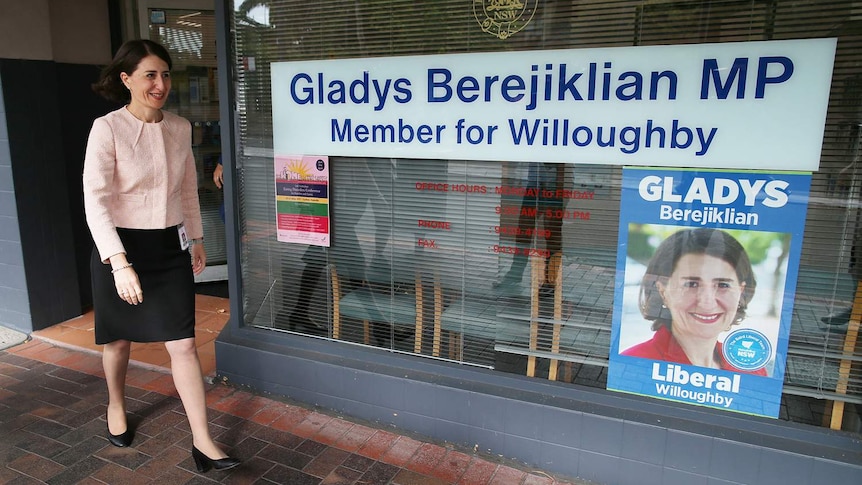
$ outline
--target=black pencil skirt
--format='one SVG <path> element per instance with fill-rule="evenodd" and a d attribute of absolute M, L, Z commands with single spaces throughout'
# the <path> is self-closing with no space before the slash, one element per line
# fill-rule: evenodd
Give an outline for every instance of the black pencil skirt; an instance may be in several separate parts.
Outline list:
<path fill-rule="evenodd" d="M 139 277 L 143 294 L 143 303 L 132 305 L 122 300 L 117 293 L 110 265 L 102 263 L 98 251 L 94 248 L 91 258 L 91 266 L 95 328 L 95 343 L 100 345 L 119 340 L 127 340 L 135 342 L 160 342 L 194 337 L 195 315 L 195 298 L 194 279 L 189 251 L 181 249 L 177 227 L 155 230 L 117 229 L 126 250 L 127 257 Z"/>

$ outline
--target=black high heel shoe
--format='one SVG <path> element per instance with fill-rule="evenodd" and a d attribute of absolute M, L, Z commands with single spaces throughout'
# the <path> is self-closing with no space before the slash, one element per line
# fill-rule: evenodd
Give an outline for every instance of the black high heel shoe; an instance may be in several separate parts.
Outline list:
<path fill-rule="evenodd" d="M 227 470 L 236 467 L 241 463 L 239 459 L 228 457 L 221 459 L 212 459 L 210 458 L 193 446 L 192 451 L 192 455 L 198 472 L 205 473 L 213 468 L 218 471 Z"/>
<path fill-rule="evenodd" d="M 117 447 L 126 447 L 130 446 L 132 442 L 134 437 L 134 433 L 127 423 L 127 430 L 119 435 L 115 435 L 111 433 L 109 428 L 107 432 L 108 441 L 113 445 Z"/>

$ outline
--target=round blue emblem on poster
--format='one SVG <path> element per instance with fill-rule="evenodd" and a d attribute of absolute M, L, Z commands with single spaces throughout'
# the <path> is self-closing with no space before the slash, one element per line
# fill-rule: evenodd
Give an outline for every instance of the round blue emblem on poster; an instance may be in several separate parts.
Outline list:
<path fill-rule="evenodd" d="M 316 162 L 316 169 L 319 171 L 323 171 L 325 167 L 325 163 L 322 159 L 318 159 Z"/>
<path fill-rule="evenodd" d="M 739 329 L 729 334 L 724 342 L 723 349 L 723 355 L 726 361 L 738 369 L 746 371 L 752 371 L 760 369 L 766 365 L 772 353 L 772 345 L 763 333 L 751 329 Z"/>

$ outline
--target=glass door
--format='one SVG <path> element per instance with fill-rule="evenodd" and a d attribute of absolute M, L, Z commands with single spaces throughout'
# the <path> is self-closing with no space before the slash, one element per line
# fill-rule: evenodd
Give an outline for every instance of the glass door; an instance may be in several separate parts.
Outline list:
<path fill-rule="evenodd" d="M 211 281 L 227 279 L 223 193 L 213 180 L 213 173 L 220 161 L 221 154 L 215 14 L 213 0 L 192 0 L 186 1 L 144 0 L 139 2 L 139 12 L 141 35 L 164 45 L 169 52 L 173 61 L 171 94 L 165 108 L 189 120 L 192 125 L 192 144 L 198 172 L 198 187 L 208 259 L 208 270 L 197 277 L 197 281 Z"/>

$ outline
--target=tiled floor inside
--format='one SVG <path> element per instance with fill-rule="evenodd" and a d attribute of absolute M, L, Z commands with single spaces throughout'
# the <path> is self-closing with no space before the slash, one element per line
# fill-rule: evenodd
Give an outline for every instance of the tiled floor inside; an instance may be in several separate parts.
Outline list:
<path fill-rule="evenodd" d="M 214 343 L 216 338 L 229 319 L 229 300 L 208 295 L 196 294 L 196 319 L 195 334 L 202 370 L 205 376 L 212 377 L 215 371 L 215 358 Z M 68 347 L 96 353 L 101 353 L 101 346 L 94 344 L 94 322 L 92 310 L 81 316 L 33 333 L 33 338 L 51 343 L 61 347 Z M 142 366 L 168 369 L 170 364 L 170 358 L 162 343 L 133 343 L 130 359 Z"/>
<path fill-rule="evenodd" d="M 106 393 L 99 348 L 93 344 L 92 313 L 35 333 L 32 340 L 0 352 L 0 483 L 7 484 L 202 484 L 206 483 L 316 485 L 445 485 L 449 484 L 544 485 L 586 482 L 556 479 L 549 474 L 437 443 L 424 442 L 392 430 L 379 429 L 290 402 L 272 399 L 217 383 L 206 385 L 211 428 L 218 443 L 244 463 L 231 471 L 196 474 L 190 451 L 192 440 L 184 412 L 167 369 L 167 355 L 162 345 L 135 345 L 127 381 L 128 408 L 135 437 L 131 448 L 114 448 L 105 437 Z M 197 333 L 204 372 L 212 377 L 214 370 L 214 339 L 229 317 L 228 299 L 198 295 Z"/>

